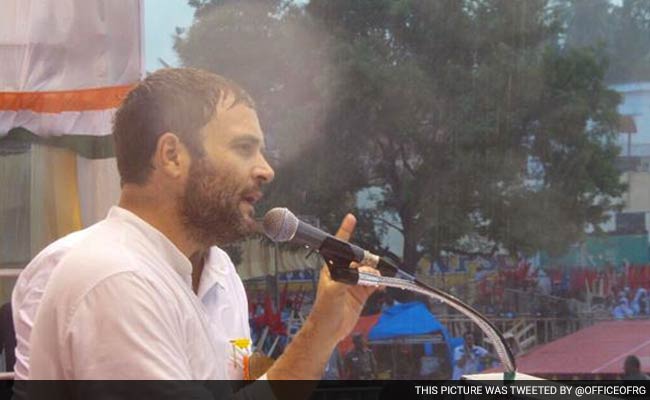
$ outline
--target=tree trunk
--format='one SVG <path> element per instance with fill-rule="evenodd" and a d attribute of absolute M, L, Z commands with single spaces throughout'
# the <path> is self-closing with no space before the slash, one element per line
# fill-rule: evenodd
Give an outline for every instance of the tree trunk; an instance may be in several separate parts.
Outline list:
<path fill-rule="evenodd" d="M 421 258 L 421 254 L 417 249 L 418 238 L 413 233 L 414 229 L 411 218 L 407 216 L 402 216 L 402 225 L 404 228 L 404 242 L 403 255 L 404 269 L 411 274 L 415 274 L 417 264 Z"/>

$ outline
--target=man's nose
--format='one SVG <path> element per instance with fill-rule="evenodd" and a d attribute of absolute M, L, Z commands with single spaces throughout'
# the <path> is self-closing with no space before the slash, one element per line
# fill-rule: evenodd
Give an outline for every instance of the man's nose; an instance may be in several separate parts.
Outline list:
<path fill-rule="evenodd" d="M 259 164 L 255 168 L 253 172 L 254 174 L 254 178 L 259 181 L 263 183 L 270 183 L 274 179 L 275 173 L 273 169 L 263 155 L 261 155 Z"/>

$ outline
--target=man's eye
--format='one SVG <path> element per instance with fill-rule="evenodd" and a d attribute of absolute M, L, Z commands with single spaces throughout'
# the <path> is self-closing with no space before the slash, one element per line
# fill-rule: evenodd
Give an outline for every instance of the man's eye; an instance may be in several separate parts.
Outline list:
<path fill-rule="evenodd" d="M 240 154 L 247 155 L 251 155 L 255 152 L 255 148 L 253 145 L 249 144 L 240 144 L 235 147 L 235 148 Z"/>

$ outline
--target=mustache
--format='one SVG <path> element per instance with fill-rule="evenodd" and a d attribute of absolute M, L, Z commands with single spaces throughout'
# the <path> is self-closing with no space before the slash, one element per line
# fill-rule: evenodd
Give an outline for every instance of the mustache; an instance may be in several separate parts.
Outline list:
<path fill-rule="evenodd" d="M 251 203 L 255 203 L 261 200 L 264 196 L 261 185 L 257 184 L 258 185 L 252 185 L 242 190 L 240 197 L 247 200 L 251 201 Z"/>

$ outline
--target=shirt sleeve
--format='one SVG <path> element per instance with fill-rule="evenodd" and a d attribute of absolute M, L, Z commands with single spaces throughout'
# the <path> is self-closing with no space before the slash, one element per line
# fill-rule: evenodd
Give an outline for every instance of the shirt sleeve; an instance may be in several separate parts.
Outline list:
<path fill-rule="evenodd" d="M 52 271 L 63 255 L 65 250 L 49 252 L 44 251 L 32 260 L 19 275 L 12 294 L 12 308 L 13 320 L 16 338 L 16 363 L 14 367 L 16 379 L 27 379 L 29 374 L 30 352 L 30 337 L 39 305 L 44 294 L 47 281 Z"/>
<path fill-rule="evenodd" d="M 150 282 L 132 272 L 122 272 L 105 279 L 85 295 L 71 317 L 62 345 L 62 351 L 68 353 L 69 357 L 61 357 L 70 361 L 69 369 L 74 380 L 125 380 L 129 379 L 148 380 L 194 380 L 185 351 L 184 337 L 181 325 L 167 301 L 165 302 Z"/>

